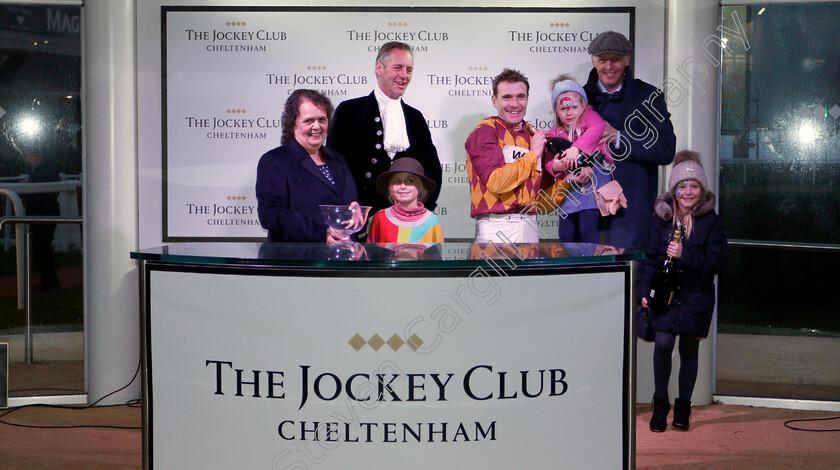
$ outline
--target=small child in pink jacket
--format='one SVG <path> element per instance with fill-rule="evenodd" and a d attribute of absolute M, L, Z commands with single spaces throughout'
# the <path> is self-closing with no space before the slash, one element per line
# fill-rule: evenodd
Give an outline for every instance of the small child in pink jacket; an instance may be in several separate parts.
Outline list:
<path fill-rule="evenodd" d="M 598 144 L 608 124 L 587 103 L 585 91 L 582 86 L 566 75 L 562 75 L 553 80 L 552 99 L 555 115 L 555 126 L 549 130 L 549 137 L 558 137 L 571 142 L 570 147 L 547 162 L 545 166 L 546 170 L 557 178 L 562 178 L 571 184 L 570 193 L 560 207 L 560 218 L 558 228 L 560 242 L 600 243 L 601 233 L 598 228 L 600 213 L 594 195 L 594 191 L 610 181 L 613 162 L 607 144 Z M 603 159 L 593 159 L 592 166 L 580 166 L 578 161 L 582 154 L 591 155 L 598 150 Z"/>

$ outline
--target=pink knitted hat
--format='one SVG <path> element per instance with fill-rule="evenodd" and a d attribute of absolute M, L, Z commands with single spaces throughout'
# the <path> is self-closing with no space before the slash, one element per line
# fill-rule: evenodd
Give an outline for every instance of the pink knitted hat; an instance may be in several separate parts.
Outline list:
<path fill-rule="evenodd" d="M 671 172 L 669 180 L 669 191 L 673 192 L 678 184 L 684 180 L 691 179 L 696 180 L 701 186 L 704 193 L 708 191 L 708 185 L 704 169 L 700 161 L 700 157 L 698 153 L 690 150 L 682 150 L 675 155 L 674 162 L 674 166 Z"/>

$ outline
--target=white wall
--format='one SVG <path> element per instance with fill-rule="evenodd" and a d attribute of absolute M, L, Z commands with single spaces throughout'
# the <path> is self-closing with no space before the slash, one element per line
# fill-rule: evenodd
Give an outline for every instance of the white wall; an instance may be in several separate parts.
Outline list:
<path fill-rule="evenodd" d="M 137 249 L 136 200 L 136 106 L 134 64 L 133 0 L 88 0 L 83 10 L 83 120 L 85 157 L 84 164 L 84 240 L 86 367 L 88 399 L 93 402 L 129 383 L 138 367 L 140 356 L 138 278 L 136 266 L 129 257 L 130 252 Z M 102 402 L 106 404 L 124 403 L 130 399 L 139 397 L 139 380 L 130 387 Z"/>
<path fill-rule="evenodd" d="M 161 157 L 162 153 L 161 94 L 161 5 L 176 5 L 202 7 L 211 6 L 310 6 L 314 7 L 335 6 L 400 6 L 399 4 L 375 2 L 278 2 L 256 1 L 242 2 L 193 0 L 189 1 L 148 1 L 137 3 L 137 18 L 138 124 L 138 145 L 139 243 L 141 248 L 163 245 Z M 660 86 L 663 81 L 665 67 L 664 54 L 665 8 L 663 2 L 634 2 L 626 3 L 599 1 L 584 3 L 564 3 L 537 1 L 526 4 L 516 4 L 517 7 L 635 7 L 635 42 L 639 53 L 635 55 L 635 76 Z M 453 4 L 420 0 L 404 6 L 423 7 L 437 6 L 456 7 L 503 7 L 509 5 L 498 1 L 484 2 L 466 1 Z M 478 115 L 492 114 L 489 102 L 486 107 L 475 110 Z M 584 80 L 589 69 L 586 65 L 581 71 L 574 71 L 580 80 Z M 508 65 L 517 67 L 515 56 Z M 465 184 L 464 201 L 469 196 Z M 424 106 L 412 103 L 422 111 Z"/>

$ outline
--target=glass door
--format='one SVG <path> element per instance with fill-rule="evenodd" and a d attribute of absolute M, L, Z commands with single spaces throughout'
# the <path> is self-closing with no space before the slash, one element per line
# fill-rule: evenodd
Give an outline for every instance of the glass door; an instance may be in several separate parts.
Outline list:
<path fill-rule="evenodd" d="M 31 275 L 27 286 L 25 258 L 25 225 L 17 223 L 4 225 L 0 253 L 0 343 L 7 343 L 9 359 L 8 388 L 10 404 L 20 397 L 85 394 L 84 351 L 83 268 L 81 226 L 82 155 L 80 7 L 18 4 L 0 3 L 0 197 L 4 217 L 57 217 L 77 220 L 69 223 L 30 223 L 29 228 L 30 247 L 28 259 Z"/>
<path fill-rule="evenodd" d="M 840 47 L 834 35 L 840 16 L 840 3 L 756 4 L 722 7 L 722 26 L 731 28 L 737 18 L 749 33 L 749 50 L 733 48 L 730 54 L 723 54 L 721 92 L 720 210 L 730 238 L 729 266 L 719 279 L 719 303 L 716 395 L 727 395 L 840 401 L 840 288 L 837 284 L 840 257 Z"/>

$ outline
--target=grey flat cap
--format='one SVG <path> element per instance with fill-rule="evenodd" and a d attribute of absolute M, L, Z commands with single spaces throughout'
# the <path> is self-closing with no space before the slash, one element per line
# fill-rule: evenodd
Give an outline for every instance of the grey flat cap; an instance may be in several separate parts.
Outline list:
<path fill-rule="evenodd" d="M 632 44 L 623 34 L 612 31 L 606 31 L 598 35 L 590 44 L 588 48 L 588 53 L 593 56 L 600 56 L 606 54 L 613 54 L 626 55 L 632 53 Z"/>

